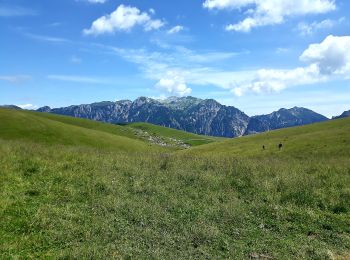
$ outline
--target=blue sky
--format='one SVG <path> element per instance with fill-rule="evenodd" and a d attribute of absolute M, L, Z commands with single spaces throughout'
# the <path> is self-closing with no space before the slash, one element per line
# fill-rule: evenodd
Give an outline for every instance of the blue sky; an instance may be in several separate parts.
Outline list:
<path fill-rule="evenodd" d="M 337 115 L 350 108 L 350 11 L 350 2 L 345 0 L 182 0 L 173 1 L 152 0 L 49 0 L 0 0 L 0 104 L 16 104 L 28 109 L 46 105 L 57 107 L 108 100 L 134 99 L 140 96 L 159 98 L 190 95 L 202 98 L 213 98 L 226 105 L 232 105 L 251 115 L 269 113 L 282 107 L 304 106 L 328 116 Z"/>

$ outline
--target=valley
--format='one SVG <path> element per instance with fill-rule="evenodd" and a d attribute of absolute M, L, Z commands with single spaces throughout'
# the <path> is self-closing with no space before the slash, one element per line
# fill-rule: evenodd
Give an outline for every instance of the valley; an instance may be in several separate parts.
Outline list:
<path fill-rule="evenodd" d="M 171 258 L 235 258 L 288 259 L 293 258 L 326 259 L 346 257 L 350 250 L 350 142 L 350 122 L 347 118 L 231 139 L 201 136 L 149 124 L 113 125 L 82 119 L 43 113 L 5 109 L 0 109 L 0 162 L 1 166 L 0 219 L 0 258 Z M 160 139 L 173 138 L 192 147 L 153 144 L 135 133 L 135 128 Z M 280 151 L 277 146 L 281 141 L 284 146 Z"/>

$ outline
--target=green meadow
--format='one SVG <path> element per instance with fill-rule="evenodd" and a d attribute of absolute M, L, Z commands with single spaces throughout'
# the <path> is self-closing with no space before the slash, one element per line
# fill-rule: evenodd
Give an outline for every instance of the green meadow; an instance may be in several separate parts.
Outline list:
<path fill-rule="evenodd" d="M 157 136 L 161 136 L 169 138 L 174 138 L 182 141 L 186 144 L 190 145 L 191 146 L 196 146 L 204 144 L 208 144 L 214 142 L 222 140 L 225 140 L 225 138 L 215 137 L 206 136 L 189 133 L 184 131 L 176 130 L 171 128 L 163 127 L 146 123 L 133 123 L 126 126 L 128 126 L 135 129 L 139 129 L 147 132 L 153 135 Z"/>
<path fill-rule="evenodd" d="M 113 125 L 86 120 L 34 112 L 0 109 L 0 259 L 215 259 L 347 259 L 350 255 L 350 119 L 342 119 L 233 139 L 207 137 L 147 124 Z M 175 138 L 193 146 L 189 150 L 152 144 L 136 135 L 134 129 L 139 129 L 166 138 Z M 276 147 L 281 141 L 284 147 L 280 150 Z"/>

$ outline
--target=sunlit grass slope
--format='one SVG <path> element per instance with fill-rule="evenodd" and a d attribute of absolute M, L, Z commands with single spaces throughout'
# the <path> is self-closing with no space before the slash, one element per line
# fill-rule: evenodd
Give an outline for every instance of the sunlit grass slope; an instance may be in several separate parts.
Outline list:
<path fill-rule="evenodd" d="M 135 136 L 132 130 L 132 129 L 125 127 L 113 124 L 105 123 L 91 120 L 78 118 L 74 117 L 58 115 L 49 113 L 48 113 L 29 112 L 34 114 L 37 116 L 49 119 L 71 125 L 82 127 L 88 129 L 90 129 L 104 132 L 120 136 L 123 136 L 135 139 Z"/>
<path fill-rule="evenodd" d="M 140 129 L 154 136 L 169 138 L 174 138 L 192 146 L 210 143 L 222 139 L 218 138 L 196 135 L 191 133 L 145 123 L 136 123 L 128 125 L 118 125 L 110 124 L 84 119 L 45 113 L 41 113 L 29 111 L 24 111 L 5 109 L 0 109 L 0 138 L 14 140 L 18 139 L 51 144 L 76 145 L 85 145 L 94 147 L 119 149 L 128 150 L 143 150 L 149 142 L 136 134 L 134 129 Z M 158 145 L 153 145 L 154 149 Z"/>
<path fill-rule="evenodd" d="M 295 158 L 303 158 L 307 159 L 313 157 L 321 156 L 338 157 L 346 157 L 350 158 L 350 117 L 344 119 L 340 119 L 298 127 L 282 129 L 255 135 L 247 136 L 228 140 L 223 142 L 210 144 L 195 148 L 187 152 L 198 155 L 212 155 L 238 157 L 255 157 L 292 156 Z M 282 143 L 283 147 L 280 151 L 278 147 L 278 143 Z M 265 150 L 262 149 L 263 145 L 265 145 Z"/>
<path fill-rule="evenodd" d="M 53 115 L 4 110 L 0 111 L 0 259 L 333 259 L 337 256 L 348 256 L 350 251 L 350 196 L 349 119 L 339 120 L 297 128 L 292 128 L 195 147 L 185 151 L 155 150 L 144 142 L 114 134 L 123 128 L 88 121 L 62 117 L 57 121 Z M 278 152 L 277 145 L 281 140 L 285 146 Z M 264 152 L 261 147 L 263 143 L 267 148 Z"/>
<path fill-rule="evenodd" d="M 110 125 L 91 121 L 34 112 L 13 110 L 0 109 L 0 138 L 6 140 L 21 140 L 46 144 L 54 144 L 78 146 L 86 146 L 104 149 L 111 149 L 129 151 L 145 151 L 152 148 L 144 142 L 133 139 L 132 132 L 127 129 L 125 130 L 118 126 Z"/>
<path fill-rule="evenodd" d="M 225 140 L 226 138 L 215 137 L 200 135 L 195 134 L 183 131 L 151 124 L 142 122 L 127 124 L 121 124 L 119 125 L 103 123 L 90 120 L 83 119 L 65 116 L 59 116 L 54 114 L 46 113 L 41 113 L 39 116 L 36 112 L 37 116 L 45 117 L 50 119 L 68 124 L 79 126 L 90 129 L 98 130 L 117 135 L 124 136 L 131 138 L 137 138 L 133 129 L 139 129 L 147 132 L 152 135 L 170 138 L 174 138 L 190 145 L 195 146 L 209 143 L 221 140 Z"/>

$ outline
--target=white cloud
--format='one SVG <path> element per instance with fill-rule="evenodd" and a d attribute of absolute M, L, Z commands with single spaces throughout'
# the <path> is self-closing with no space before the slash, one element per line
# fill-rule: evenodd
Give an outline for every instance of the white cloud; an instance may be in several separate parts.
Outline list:
<path fill-rule="evenodd" d="M 253 79 L 247 83 L 243 83 L 232 90 L 235 95 L 240 96 L 247 92 L 251 91 L 256 93 L 278 91 L 282 90 L 289 87 L 305 85 L 336 79 L 341 79 L 345 80 L 350 79 L 350 54 L 348 50 L 350 49 L 350 36 L 342 36 L 338 37 L 330 35 L 323 42 L 316 44 L 312 44 L 304 51 L 300 57 L 300 60 L 308 64 L 306 67 L 300 67 L 295 69 L 285 70 L 268 70 L 264 69 L 257 71 Z"/>
<path fill-rule="evenodd" d="M 207 0 L 203 3 L 203 7 L 204 7 L 208 9 L 231 9 L 240 8 L 250 4 L 253 4 L 257 1 L 253 0 Z"/>
<path fill-rule="evenodd" d="M 278 54 L 282 54 L 287 53 L 291 50 L 288 48 L 279 47 L 276 49 L 276 53 Z"/>
<path fill-rule="evenodd" d="M 327 75 L 339 75 L 344 76 L 349 79 L 350 75 L 350 36 L 336 36 L 330 35 L 322 42 L 318 44 L 311 44 L 303 53 L 300 58 L 300 60 L 317 65 L 321 73 Z"/>
<path fill-rule="evenodd" d="M 236 95 L 241 96 L 248 93 L 262 93 L 277 92 L 291 87 L 302 86 L 336 80 L 346 80 L 350 78 L 350 36 L 346 36 L 338 37 L 330 35 L 320 43 L 316 44 L 312 44 L 301 54 L 300 59 L 306 65 L 288 69 L 268 69 L 264 68 L 256 70 L 251 70 L 239 71 L 224 69 L 220 66 L 227 63 L 225 61 L 233 58 L 238 55 L 247 54 L 246 52 L 241 53 L 209 52 L 196 52 L 180 46 L 167 46 L 163 52 L 150 52 L 144 49 L 122 49 L 109 46 L 99 45 L 99 47 L 104 49 L 108 53 L 113 53 L 139 66 L 145 78 L 156 81 L 156 88 L 169 94 L 181 95 L 185 95 L 190 92 L 193 85 L 198 86 L 213 86 L 230 91 Z"/>
<path fill-rule="evenodd" d="M 184 27 L 180 25 L 176 25 L 178 26 L 175 26 L 167 31 L 168 34 L 173 34 L 181 32 L 183 29 L 184 31 Z"/>
<path fill-rule="evenodd" d="M 262 26 L 280 24 L 284 22 L 287 17 L 299 16 L 311 14 L 320 14 L 335 10 L 336 6 L 334 0 L 292 0 L 294 1 L 286 0 L 207 0 L 203 3 L 203 7 L 209 9 L 236 9 L 241 10 L 245 8 L 247 17 L 243 20 L 237 23 L 227 25 L 225 30 L 232 31 L 249 32 L 253 28 Z"/>
<path fill-rule="evenodd" d="M 191 88 L 187 87 L 185 80 L 181 72 L 173 71 L 168 71 L 164 77 L 160 79 L 156 85 L 156 89 L 157 88 L 163 91 L 163 90 L 172 95 L 180 96 L 184 96 L 188 95 L 192 92 Z"/>
<path fill-rule="evenodd" d="M 157 20 L 150 20 L 144 24 L 144 30 L 147 31 L 156 30 L 164 26 L 164 22 L 160 20 L 156 19 Z"/>
<path fill-rule="evenodd" d="M 318 31 L 325 29 L 330 29 L 344 21 L 344 18 L 341 18 L 337 20 L 326 19 L 322 21 L 318 22 L 314 21 L 316 22 L 308 23 L 302 22 L 298 24 L 297 29 L 300 33 L 303 36 L 307 35 L 311 35 Z"/>
<path fill-rule="evenodd" d="M 39 108 L 38 107 L 38 106 L 31 104 L 25 104 L 21 105 L 15 105 L 23 109 L 32 110 Z"/>
<path fill-rule="evenodd" d="M 153 64 L 164 64 L 164 66 L 193 68 L 198 67 L 202 67 L 202 65 L 207 63 L 210 64 L 217 62 L 221 63 L 222 62 L 233 58 L 239 55 L 245 55 L 250 53 L 245 51 L 241 52 L 218 52 L 214 51 L 198 52 L 193 51 L 182 46 L 176 46 L 170 45 L 162 46 L 169 52 L 150 52 L 144 49 L 125 49 L 113 47 L 114 46 L 96 45 L 102 48 L 112 51 L 112 52 L 121 56 L 125 59 L 131 62 L 139 64 L 148 67 Z"/>
<path fill-rule="evenodd" d="M 99 3 L 102 4 L 107 2 L 107 0 L 86 0 L 90 3 L 94 3 L 93 4 Z"/>
<path fill-rule="evenodd" d="M 160 20 L 156 19 L 152 19 L 150 15 L 146 12 L 141 12 L 138 8 L 129 6 L 120 5 L 115 11 L 108 15 L 103 16 L 99 18 L 93 22 L 91 28 L 83 30 L 84 35 L 97 35 L 109 33 L 113 33 L 117 31 L 130 31 L 134 27 L 138 25 L 143 27 L 145 31 L 155 30 L 160 28 L 164 26 L 164 22 Z"/>
<path fill-rule="evenodd" d="M 64 38 L 52 37 L 53 36 L 40 35 L 28 33 L 25 33 L 24 35 L 30 38 L 41 41 L 45 41 L 53 43 L 67 43 L 72 42 L 69 40 Z"/>
<path fill-rule="evenodd" d="M 109 46 L 100 45 L 99 47 L 109 50 L 128 61 L 137 64 L 146 78 L 157 81 L 156 88 L 159 90 L 164 91 L 168 94 L 179 95 L 184 95 L 189 94 L 191 90 L 188 84 L 199 85 L 213 85 L 222 88 L 228 89 L 232 88 L 234 80 L 239 80 L 245 78 L 251 73 L 228 71 L 224 71 L 211 67 L 207 67 L 216 63 L 220 64 L 226 60 L 232 59 L 238 55 L 246 55 L 247 52 L 238 53 L 226 52 L 195 52 L 180 46 L 167 46 L 167 52 L 149 52 L 143 49 L 136 50 L 130 49 L 122 49 Z"/>
<path fill-rule="evenodd" d="M 32 79 L 32 77 L 27 75 L 0 75 L 0 80 L 1 80 L 16 84 L 18 83 L 22 83 L 24 82 Z"/>
<path fill-rule="evenodd" d="M 233 93 L 238 96 L 241 96 L 250 91 L 257 93 L 270 92 L 277 92 L 283 90 L 288 87 L 311 84 L 326 80 L 325 76 L 320 75 L 319 68 L 313 64 L 307 67 L 300 67 L 295 69 L 287 70 L 261 69 L 256 72 L 254 77 L 251 81 L 247 83 L 243 83 L 239 86 L 232 89 Z"/>

